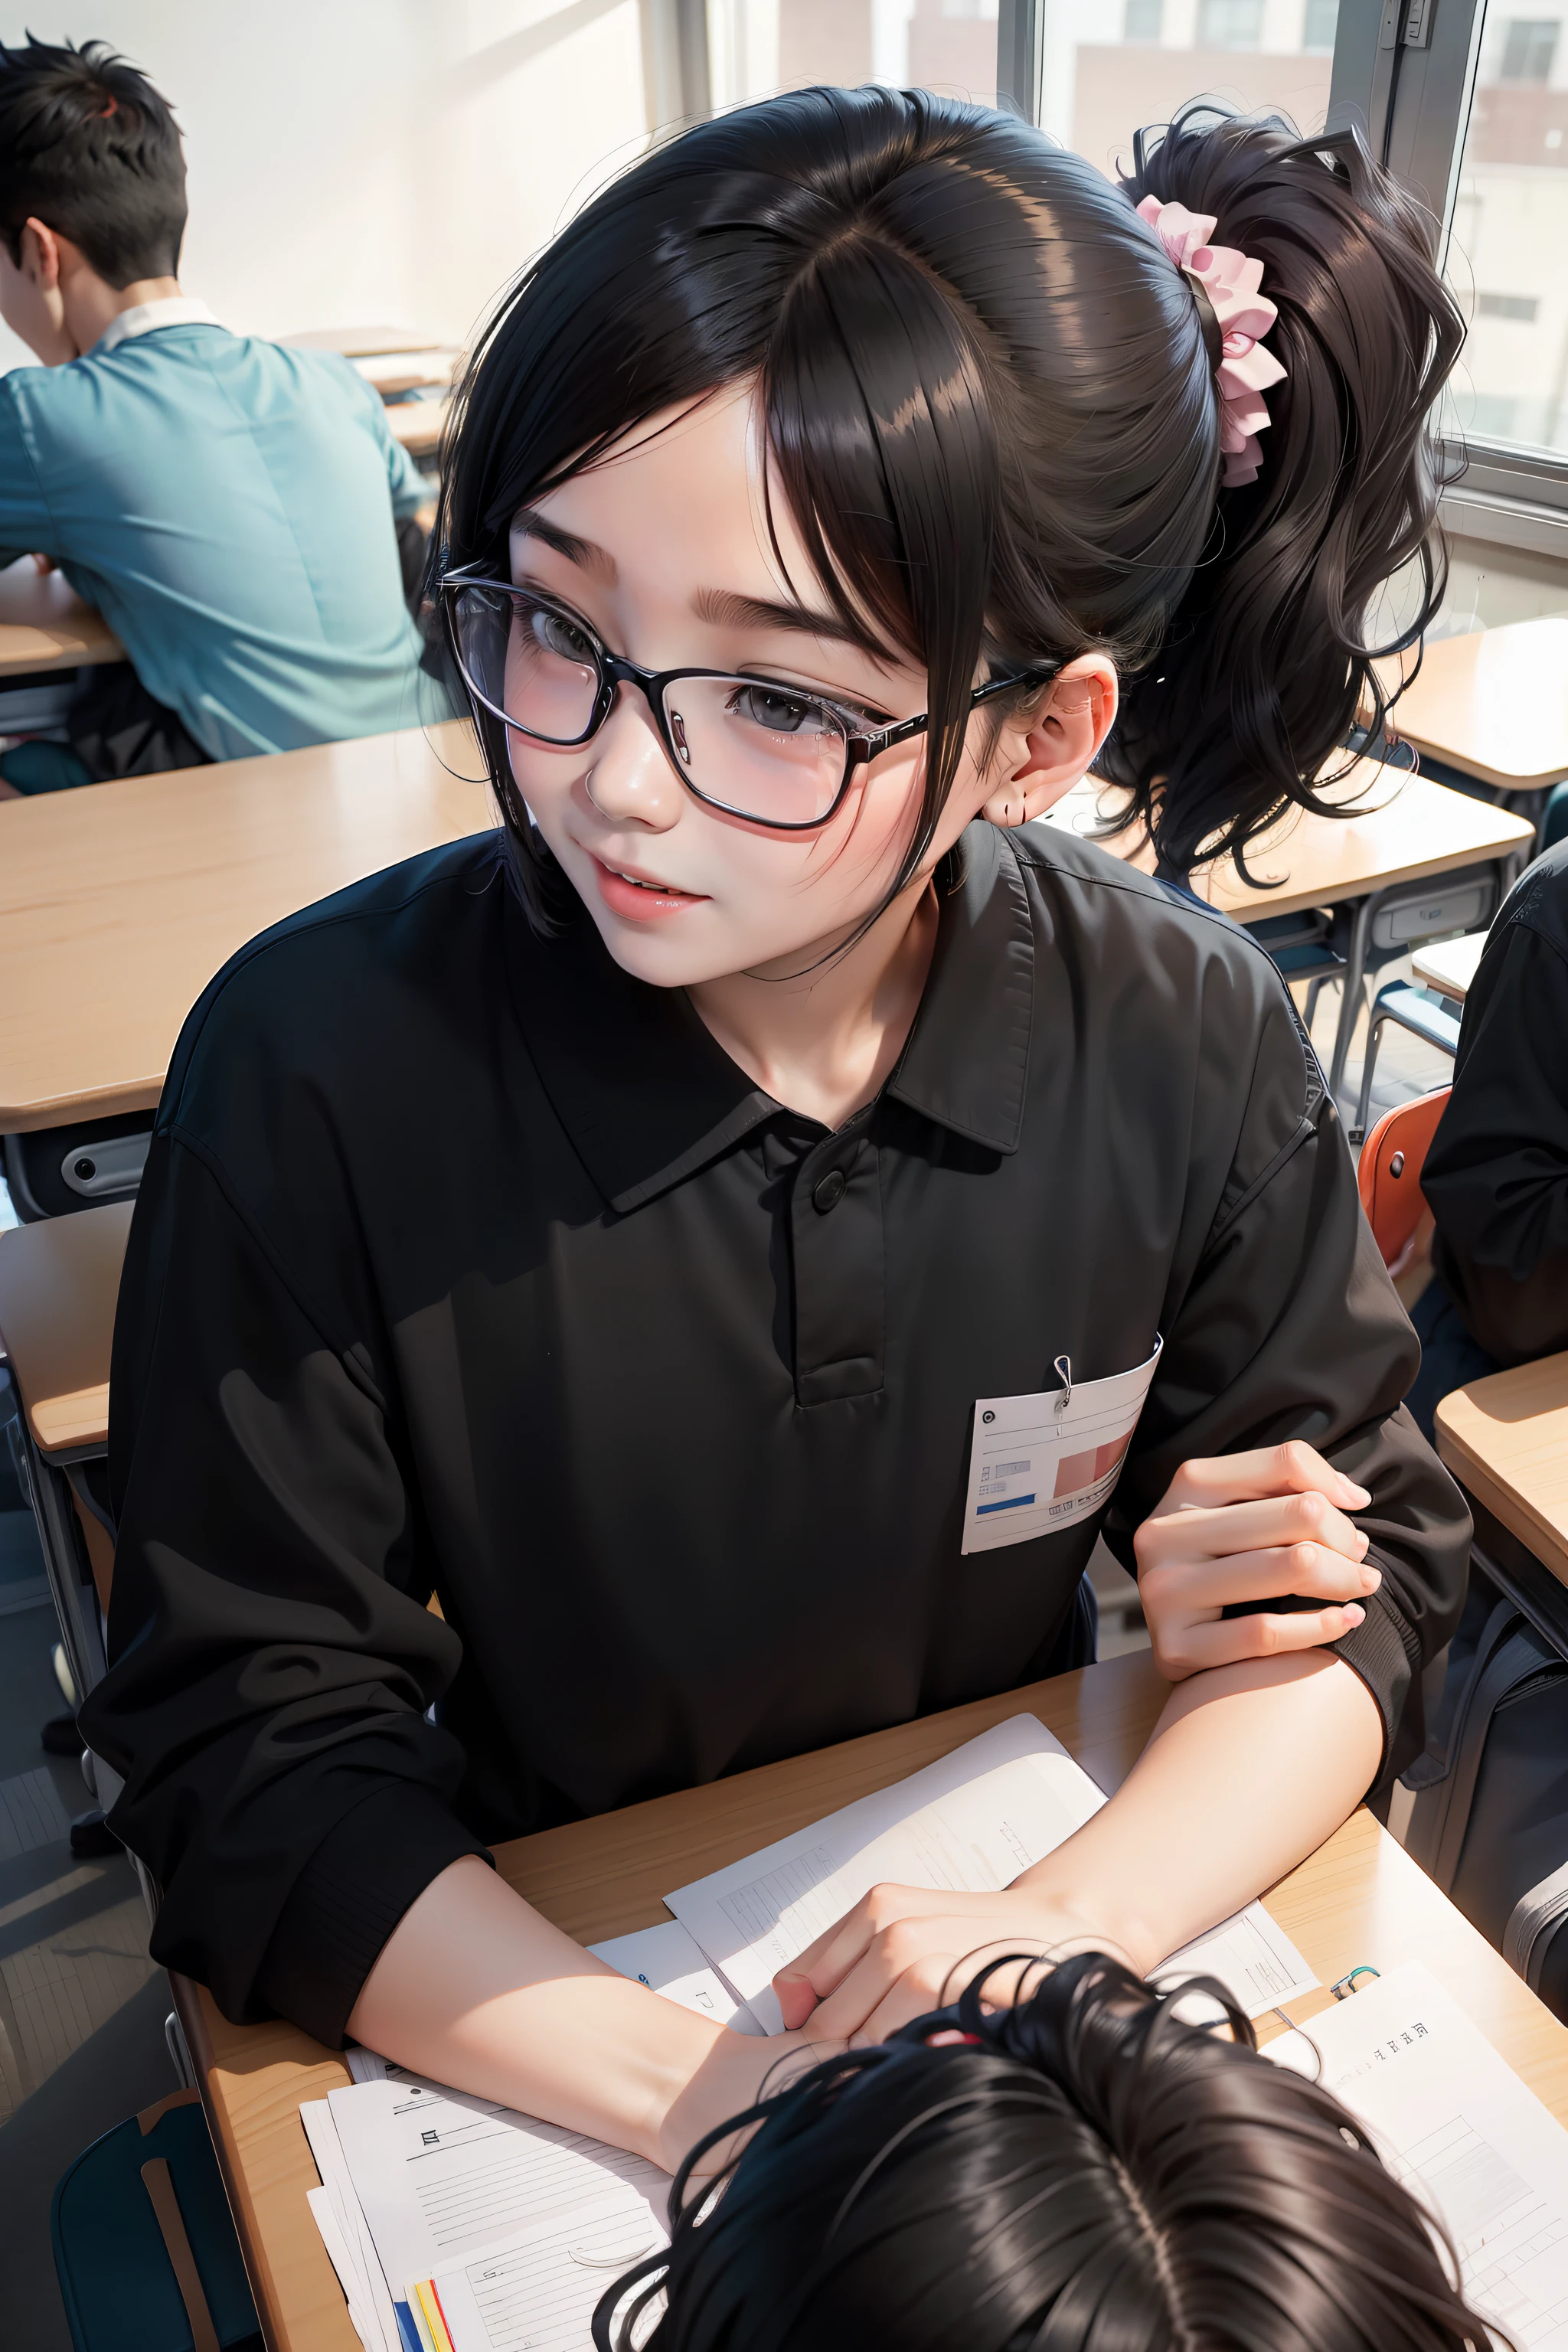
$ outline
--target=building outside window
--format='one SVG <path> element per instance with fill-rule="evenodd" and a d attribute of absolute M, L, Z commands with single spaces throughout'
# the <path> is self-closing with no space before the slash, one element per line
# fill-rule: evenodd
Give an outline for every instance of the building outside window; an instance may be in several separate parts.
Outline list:
<path fill-rule="evenodd" d="M 1447 258 L 1448 278 L 1472 326 L 1450 409 L 1453 426 L 1467 440 L 1515 445 L 1523 449 L 1568 453 L 1568 45 L 1563 37 L 1564 11 L 1521 19 L 1489 9 L 1482 27 L 1476 88 L 1463 146 Z"/>
<path fill-rule="evenodd" d="M 1108 173 L 1130 160 L 1136 129 L 1164 122 L 1183 101 L 1206 94 L 1245 110 L 1263 108 L 1282 111 L 1304 130 L 1321 128 L 1328 108 L 1337 0 L 1125 0 L 1121 39 L 1108 35 L 1103 0 L 1044 0 L 1041 122 L 1046 129 Z"/>
<path fill-rule="evenodd" d="M 995 103 L 998 0 L 708 0 L 707 19 L 711 102 L 725 108 L 778 90 L 821 83 L 850 86 L 874 80 L 896 87 L 915 86 Z"/>

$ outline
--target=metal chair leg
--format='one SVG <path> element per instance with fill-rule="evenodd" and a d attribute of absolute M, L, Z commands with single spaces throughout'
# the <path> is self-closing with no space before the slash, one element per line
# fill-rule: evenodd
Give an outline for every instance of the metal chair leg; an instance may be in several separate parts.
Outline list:
<path fill-rule="evenodd" d="M 1355 1125 L 1351 1129 L 1350 1140 L 1357 1145 L 1363 1142 L 1366 1134 L 1376 1055 L 1386 1017 L 1378 1013 L 1374 1009 L 1369 1026 Z"/>
<path fill-rule="evenodd" d="M 1364 979 L 1366 953 L 1373 915 L 1382 894 L 1375 893 L 1357 902 L 1348 948 L 1342 982 L 1342 997 L 1329 1076 L 1330 1093 L 1337 1102 L 1342 1084 L 1351 1042 L 1364 1000 Z"/>

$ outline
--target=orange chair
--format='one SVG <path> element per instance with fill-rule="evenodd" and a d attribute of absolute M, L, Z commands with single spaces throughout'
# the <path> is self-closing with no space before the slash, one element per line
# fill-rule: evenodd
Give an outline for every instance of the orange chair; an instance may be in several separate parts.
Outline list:
<path fill-rule="evenodd" d="M 1357 1169 L 1361 1202 L 1385 1264 L 1395 1279 L 1406 1270 L 1430 1234 L 1430 1218 L 1419 1183 L 1425 1160 L 1451 1090 L 1446 1087 L 1386 1112 L 1372 1128 L 1362 1149 Z"/>

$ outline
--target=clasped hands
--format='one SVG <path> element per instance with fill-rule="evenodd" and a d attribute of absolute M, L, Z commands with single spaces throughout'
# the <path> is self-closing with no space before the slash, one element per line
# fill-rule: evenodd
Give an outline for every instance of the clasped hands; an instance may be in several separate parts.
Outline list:
<path fill-rule="evenodd" d="M 1345 1513 L 1367 1507 L 1372 1497 L 1302 1442 L 1186 1464 L 1134 1538 L 1140 1590 L 1157 1666 L 1173 1684 L 1208 1669 L 1329 1644 L 1358 1625 L 1382 1575 L 1367 1559 L 1368 1541 Z M 987 1959 L 1121 1940 L 1083 1906 L 1081 1892 L 1052 1881 L 1048 1860 L 998 1894 L 974 1895 L 879 1885 L 773 1980 L 787 2029 L 805 2028 L 810 2042 L 875 2042 L 949 2000 Z M 1312 1600 L 1319 1607 L 1226 1618 L 1226 1608 L 1287 1597 Z M 1016 1992 L 1021 1972 L 1003 1970 L 986 1987 L 1001 2001 Z M 1163 1953 L 1128 1953 L 1137 1967 L 1155 1966 Z"/>

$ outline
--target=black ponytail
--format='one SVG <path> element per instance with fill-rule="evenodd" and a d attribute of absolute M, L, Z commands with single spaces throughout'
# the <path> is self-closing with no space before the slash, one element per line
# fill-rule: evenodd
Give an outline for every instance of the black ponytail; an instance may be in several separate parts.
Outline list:
<path fill-rule="evenodd" d="M 1267 342 L 1288 373 L 1267 395 L 1271 420 L 1257 482 L 1220 493 L 1210 542 L 1169 628 L 1158 660 L 1130 683 L 1101 772 L 1130 788 L 1164 868 L 1185 874 L 1201 850 L 1241 852 L 1289 803 L 1322 811 L 1319 782 L 1361 713 L 1379 740 L 1390 709 L 1372 661 L 1415 641 L 1436 611 L 1446 581 L 1446 556 L 1436 514 L 1440 483 L 1427 417 L 1463 344 L 1463 320 L 1431 262 L 1427 218 L 1373 158 L 1355 130 L 1304 141 L 1281 121 L 1226 119 L 1194 107 L 1159 134 L 1138 134 L 1133 173 L 1121 183 L 1132 204 L 1150 194 L 1216 217 L 1215 239 L 1262 261 L 1262 287 L 1280 313 Z M 1408 564 L 1420 586 L 1414 610 L 1395 641 L 1369 646 L 1366 624 L 1384 583 Z"/>

